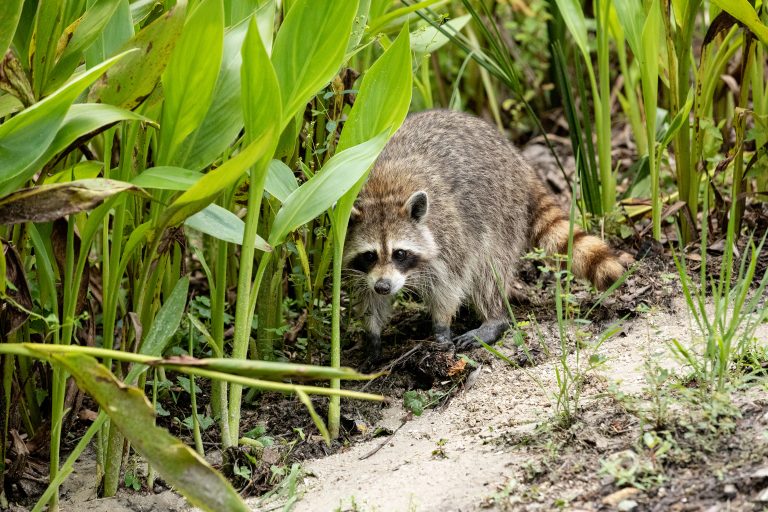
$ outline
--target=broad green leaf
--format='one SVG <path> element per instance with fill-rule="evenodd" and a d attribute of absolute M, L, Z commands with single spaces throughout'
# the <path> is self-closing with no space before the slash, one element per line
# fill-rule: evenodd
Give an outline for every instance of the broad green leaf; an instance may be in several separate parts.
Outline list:
<path fill-rule="evenodd" d="M 46 184 L 70 182 L 74 180 L 93 179 L 98 177 L 101 173 L 103 168 L 103 162 L 89 160 L 80 162 L 73 167 L 68 167 L 46 178 L 45 182 Z"/>
<path fill-rule="evenodd" d="M 371 67 L 363 78 L 357 98 L 344 126 L 337 148 L 339 150 L 371 138 L 384 129 L 391 135 L 399 128 L 406 116 L 410 105 L 412 86 L 411 54 L 407 26 L 404 26 L 397 38 L 387 50 Z M 338 202 L 333 214 L 333 226 L 339 241 L 343 243 L 350 213 L 355 200 L 368 174 L 368 169 Z"/>
<path fill-rule="evenodd" d="M 47 149 L 56 135 L 71 105 L 80 93 L 103 73 L 129 53 L 123 53 L 101 64 L 72 80 L 54 93 L 20 113 L 10 120 L 0 126 L 0 196 L 6 194 L 21 185 L 39 169 L 31 166 Z"/>
<path fill-rule="evenodd" d="M 268 241 L 273 247 L 283 242 L 287 234 L 313 219 L 329 208 L 363 177 L 380 153 L 389 137 L 389 129 L 370 140 L 340 152 L 333 156 L 317 174 L 293 192 L 285 201 L 275 217 Z"/>
<path fill-rule="evenodd" d="M 142 243 L 149 236 L 152 231 L 152 226 L 150 220 L 136 227 L 132 230 L 128 239 L 121 253 L 118 275 L 122 276 L 135 252 L 143 245 Z"/>
<path fill-rule="evenodd" d="M 104 199 L 124 191 L 133 190 L 138 190 L 135 186 L 129 183 L 106 179 L 88 179 L 64 183 L 47 184 L 17 191 L 0 199 L 0 224 L 9 224 L 27 222 L 48 222 L 76 212 L 89 210 L 101 203 Z"/>
<path fill-rule="evenodd" d="M 101 34 L 122 0 L 97 0 L 83 15 L 78 21 L 71 38 L 67 44 L 52 70 L 45 85 L 45 91 L 52 91 L 59 87 L 72 73 L 83 58 L 83 53 Z"/>
<path fill-rule="evenodd" d="M 110 418 L 112 425 L 116 426 L 141 456 L 145 458 L 172 487 L 182 494 L 193 505 L 210 512 L 249 510 L 237 493 L 222 475 L 217 472 L 199 455 L 164 429 L 155 425 L 155 413 L 150 403 L 138 388 L 126 385 L 117 380 L 113 374 L 93 357 L 81 354 L 51 354 L 50 358 L 56 364 L 60 364 L 73 375 L 79 387 L 89 393 Z"/>
<path fill-rule="evenodd" d="M 186 6 L 186 2 L 179 2 L 167 12 L 139 32 L 125 44 L 125 48 L 137 48 L 138 50 L 125 59 L 102 77 L 89 92 L 89 101 L 112 104 L 130 110 L 137 106 L 154 90 L 177 42 L 183 26 Z"/>
<path fill-rule="evenodd" d="M 345 52 L 348 55 L 355 51 L 363 36 L 369 19 L 369 13 L 371 5 L 371 0 L 359 0 L 358 9 L 353 21 L 352 30 Z"/>
<path fill-rule="evenodd" d="M 135 0 L 130 3 L 130 9 L 129 13 L 133 24 L 139 24 L 149 16 L 155 8 L 162 5 L 161 0 Z"/>
<path fill-rule="evenodd" d="M 653 108 L 657 103 L 657 92 L 659 57 L 658 52 L 659 34 L 660 34 L 662 22 L 658 0 L 653 0 L 651 6 L 644 23 L 642 32 L 643 44 L 641 50 L 641 77 L 643 92 L 644 103 L 647 108 Z M 655 116 L 646 115 L 646 124 L 654 127 L 649 129 L 651 140 L 655 134 Z"/>
<path fill-rule="evenodd" d="M 220 240 L 240 245 L 242 244 L 245 225 L 243 221 L 233 213 L 226 209 L 215 204 L 209 204 L 206 208 L 186 219 L 185 224 L 186 226 L 206 234 Z M 254 247 L 262 251 L 269 252 L 273 250 L 262 238 L 257 236 Z"/>
<path fill-rule="evenodd" d="M 138 352 L 143 355 L 159 357 L 163 354 L 171 337 L 177 332 L 186 306 L 189 286 L 189 277 L 185 276 L 178 280 L 170 294 L 165 301 L 155 317 L 148 331 L 144 335 Z M 145 370 L 147 366 L 137 365 L 130 370 L 126 379 L 126 383 L 133 384 L 140 373 Z"/>
<path fill-rule="evenodd" d="M 580 0 L 555 0 L 561 15 L 575 42 L 586 60 L 589 60 L 589 54 L 588 35 L 586 23 Z"/>
<path fill-rule="evenodd" d="M 349 380 L 367 380 L 375 377 L 375 375 L 367 375 L 359 373 L 351 368 L 345 367 L 335 368 L 323 366 L 256 360 L 250 360 L 226 358 L 211 358 L 199 359 L 187 356 L 170 357 L 151 363 L 165 367 L 192 366 L 230 374 L 276 381 L 287 379 L 314 380 L 342 379 Z"/>
<path fill-rule="evenodd" d="M 412 87 L 411 55 L 407 27 L 404 27 L 398 37 L 387 50 L 370 68 L 363 77 L 355 103 L 347 118 L 337 146 L 337 151 L 359 144 L 375 136 L 385 130 L 391 135 L 399 128 L 407 114 L 410 103 Z"/>
<path fill-rule="evenodd" d="M 212 102 L 202 123 L 182 144 L 176 161 L 186 169 L 205 169 L 231 145 L 243 128 L 243 114 L 241 106 L 241 50 L 250 20 L 245 20 L 229 30 L 224 37 L 223 59 L 213 96 Z M 253 14 L 256 18 L 262 40 L 271 47 L 275 9 L 274 1 L 266 2 Z"/>
<path fill-rule="evenodd" d="M 337 72 L 344 59 L 346 46 L 358 5 L 358 0 L 334 1 L 298 0 L 289 11 L 279 30 L 273 47 L 272 60 L 279 84 L 283 103 L 281 129 L 301 110 L 317 91 L 330 81 Z"/>
<path fill-rule="evenodd" d="M 173 202 L 163 213 L 157 225 L 162 228 L 179 224 L 190 216 L 206 207 L 224 190 L 235 184 L 249 167 L 262 158 L 268 157 L 267 152 L 272 150 L 274 146 L 274 132 L 265 132 L 261 137 L 248 145 L 242 151 L 219 167 L 207 173 L 191 187 Z"/>
<path fill-rule="evenodd" d="M 0 3 L 0 55 L 4 55 L 12 40 L 18 24 L 24 2 L 23 0 L 5 0 Z"/>
<path fill-rule="evenodd" d="M 10 94 L 2 94 L 0 97 L 0 118 L 4 118 L 10 115 L 22 110 L 24 107 L 22 103 L 14 96 Z"/>
<path fill-rule="evenodd" d="M 176 158 L 178 165 L 191 169 L 201 170 L 207 167 L 233 143 L 243 127 L 241 100 L 240 68 L 242 63 L 241 50 L 248 27 L 248 21 L 246 20 L 228 31 L 224 37 L 222 61 L 211 104 L 201 124 L 182 142 Z"/>
<path fill-rule="evenodd" d="M 291 169 L 286 164 L 279 160 L 272 160 L 269 165 L 264 189 L 281 202 L 284 202 L 291 193 L 298 188 L 299 185 Z"/>
<path fill-rule="evenodd" d="M 78 143 L 87 135 L 100 130 L 118 122 L 126 120 L 140 121 L 153 124 L 151 120 L 134 112 L 106 104 L 85 104 L 73 104 L 67 113 L 57 133 L 50 145 L 37 161 L 33 167 L 40 168 L 46 164 L 53 156 L 66 149 L 73 144 Z"/>
<path fill-rule="evenodd" d="M 160 166 L 147 169 L 131 180 L 131 184 L 147 189 L 170 190 L 182 191 L 187 190 L 202 178 L 203 174 L 199 172 L 179 167 L 165 166 Z"/>
<path fill-rule="evenodd" d="M 129 4 L 129 0 L 121 0 L 116 10 L 107 22 L 106 26 L 98 35 L 93 43 L 85 51 L 86 67 L 92 67 L 102 61 L 114 54 L 122 47 L 135 35 L 133 19 L 130 12 L 135 4 Z M 90 4 L 98 0 L 89 0 Z M 139 27 L 139 22 L 136 22 L 136 26 Z"/>
<path fill-rule="evenodd" d="M 182 141 L 200 126 L 209 108 L 221 65 L 224 33 L 224 16 L 222 0 L 201 0 L 190 14 L 162 77 L 164 100 L 159 138 L 159 150 L 158 163 L 165 165 L 172 163 Z"/>
<path fill-rule="evenodd" d="M 763 24 L 752 5 L 746 0 L 712 0 L 712 2 L 745 25 L 753 34 L 759 38 L 762 43 L 768 45 L 768 27 Z"/>
<path fill-rule="evenodd" d="M 242 47 L 243 64 L 241 71 L 243 117 L 245 125 L 245 140 L 249 142 L 257 138 L 264 132 L 275 132 L 281 121 L 281 91 L 278 78 L 264 46 L 258 27 L 256 18 L 252 18 L 249 27 L 248 33 Z"/>
<path fill-rule="evenodd" d="M 689 92 L 686 102 L 674 117 L 669 123 L 667 129 L 662 133 L 657 134 L 657 140 L 660 144 L 661 148 L 666 148 L 680 129 L 684 128 L 689 130 L 689 115 L 693 104 L 694 94 L 693 88 Z"/>
<path fill-rule="evenodd" d="M 35 98 L 40 98 L 49 73 L 55 61 L 58 40 L 63 33 L 66 22 L 64 18 L 67 8 L 67 0 L 50 0 L 41 2 L 28 2 L 32 5 L 37 5 L 36 14 L 34 18 L 34 29 L 30 46 L 30 53 L 29 58 L 31 66 L 34 71 L 32 78 L 32 84 Z"/>
<path fill-rule="evenodd" d="M 646 18 L 646 14 L 642 7 L 642 3 L 634 0 L 614 0 L 614 5 L 617 16 L 628 43 L 634 55 L 638 58 L 642 58 L 642 51 L 643 45 L 641 37 L 643 29 L 643 25 Z"/>
<path fill-rule="evenodd" d="M 433 52 L 449 42 L 449 38 L 434 26 L 427 24 L 412 32 L 410 40 L 411 49 L 419 53 L 428 53 Z M 454 35 L 458 34 L 461 30 L 472 18 L 470 14 L 466 14 L 457 18 L 451 19 L 441 25 L 441 28 L 449 33 Z"/>

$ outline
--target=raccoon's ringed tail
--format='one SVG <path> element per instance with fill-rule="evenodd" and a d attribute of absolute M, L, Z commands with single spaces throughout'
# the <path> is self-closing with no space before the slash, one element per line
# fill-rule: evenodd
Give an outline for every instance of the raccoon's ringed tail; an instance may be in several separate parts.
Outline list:
<path fill-rule="evenodd" d="M 575 276 L 590 280 L 599 290 L 605 290 L 620 278 L 624 270 L 623 266 L 610 248 L 599 238 L 589 235 L 582 230 L 578 226 L 574 226 L 573 243 L 573 255 L 572 270 Z M 530 239 L 532 247 L 538 247 L 551 254 L 566 254 L 568 249 L 568 242 L 570 226 L 569 218 L 552 197 L 547 194 L 541 194 L 538 205 L 534 213 Z"/>

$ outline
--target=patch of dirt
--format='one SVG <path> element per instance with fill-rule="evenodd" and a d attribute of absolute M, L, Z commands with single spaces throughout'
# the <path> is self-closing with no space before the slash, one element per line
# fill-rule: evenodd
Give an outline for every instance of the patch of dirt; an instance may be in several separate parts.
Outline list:
<path fill-rule="evenodd" d="M 573 292 L 580 312 L 592 321 L 567 332 L 566 355 L 562 354 L 548 271 L 532 260 L 522 272 L 530 302 L 512 305 L 521 336 L 509 334 L 499 351 L 517 365 L 511 366 L 481 348 L 469 352 L 466 359 L 430 348 L 431 324 L 423 308 L 413 301 L 402 304 L 384 335 L 385 377 L 347 386 L 390 397 L 389 404 L 342 400 L 342 438 L 328 447 L 323 443 L 303 406 L 293 396 L 263 395 L 255 408 L 243 410 L 244 431 L 260 424 L 276 444 L 248 482 L 234 482 L 247 495 L 267 491 L 272 463 L 285 467 L 300 461 L 305 472 L 294 511 L 335 511 L 552 510 L 561 506 L 573 510 L 760 510 L 768 501 L 768 401 L 765 397 L 766 382 L 734 392 L 726 412 L 660 393 L 663 412 L 654 411 L 649 375 L 685 381 L 690 370 L 670 353 L 671 339 L 689 343 L 694 331 L 668 258 L 652 250 L 617 293 L 598 304 L 595 296 L 577 285 Z M 121 490 L 117 498 L 99 500 L 90 484 L 94 470 L 91 453 L 64 487 L 62 511 L 191 510 L 180 497 L 158 485 L 154 494 Z M 591 357 L 600 365 L 585 373 L 579 411 L 570 422 L 552 422 L 559 412 L 556 396 L 563 357 L 571 369 L 589 367 Z M 435 403 L 418 418 L 403 408 L 404 392 L 422 390 Z M 206 441 L 210 461 L 225 472 L 233 454 L 217 452 L 214 438 Z M 359 368 L 365 356 L 361 350 L 345 350 L 342 363 Z M 454 327 L 456 332 L 475 327 L 477 319 L 463 311 Z M 327 414 L 327 399 L 312 399 L 320 416 Z M 253 510 L 265 509 L 259 498 L 247 498 Z M 591 349 L 603 332 L 614 332 L 596 349 Z M 758 330 L 759 340 L 768 340 L 768 324 Z M 359 341 L 362 333 L 353 326 L 347 337 Z M 705 414 L 721 414 L 714 424 Z M 706 425 L 720 424 L 714 431 Z"/>
<path fill-rule="evenodd" d="M 486 359 L 472 386 L 459 392 L 444 410 L 430 410 L 410 421 L 388 438 L 357 443 L 332 456 L 304 462 L 306 489 L 296 511 L 339 510 L 478 510 L 488 507 L 500 510 L 549 510 L 566 505 L 574 510 L 616 510 L 620 504 L 628 510 L 727 510 L 760 510 L 766 504 L 755 501 L 768 485 L 765 462 L 768 451 L 768 401 L 760 387 L 734 392 L 730 416 L 732 424 L 715 432 L 702 430 L 703 419 L 696 411 L 678 410 L 669 412 L 669 424 L 656 431 L 638 419 L 645 415 L 629 412 L 638 397 L 648 398 L 647 360 L 675 375 L 685 377 L 687 369 L 669 353 L 669 340 L 689 341 L 693 329 L 683 303 L 674 300 L 669 308 L 658 308 L 626 322 L 622 331 L 602 345 L 598 352 L 607 362 L 587 377 L 581 400 L 584 408 L 569 428 L 554 427 L 557 355 L 533 367 L 514 368 L 495 359 Z M 378 425 L 396 431 L 406 413 L 398 403 L 385 412 Z M 623 481 L 601 468 L 610 463 L 624 467 L 630 481 Z M 649 432 L 672 445 L 665 454 L 642 435 Z M 759 339 L 768 339 L 768 325 L 758 332 Z M 572 368 L 577 364 L 575 353 L 566 356 Z M 516 347 L 501 349 L 513 357 Z"/>

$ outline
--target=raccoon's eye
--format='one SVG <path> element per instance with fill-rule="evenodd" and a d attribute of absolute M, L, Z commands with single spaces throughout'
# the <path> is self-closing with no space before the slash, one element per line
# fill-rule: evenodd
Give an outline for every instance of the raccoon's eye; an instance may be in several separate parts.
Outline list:
<path fill-rule="evenodd" d="M 398 249 L 393 252 L 392 256 L 395 261 L 399 261 L 401 262 L 405 260 L 408 254 L 406 250 Z"/>
<path fill-rule="evenodd" d="M 376 252 L 372 251 L 367 251 L 361 255 L 364 261 L 371 263 L 376 261 L 377 257 L 377 256 Z"/>

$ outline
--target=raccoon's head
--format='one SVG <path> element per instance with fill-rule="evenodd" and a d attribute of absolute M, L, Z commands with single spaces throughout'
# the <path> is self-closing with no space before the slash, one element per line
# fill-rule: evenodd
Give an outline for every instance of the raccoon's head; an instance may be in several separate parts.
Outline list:
<path fill-rule="evenodd" d="M 353 209 L 345 245 L 344 266 L 358 276 L 363 277 L 367 287 L 381 295 L 393 295 L 411 281 L 416 286 L 416 281 L 437 253 L 437 248 L 426 221 L 429 209 L 427 193 L 423 191 L 416 191 L 403 202 L 401 198 L 390 196 L 383 199 L 366 197 L 358 199 Z"/>

